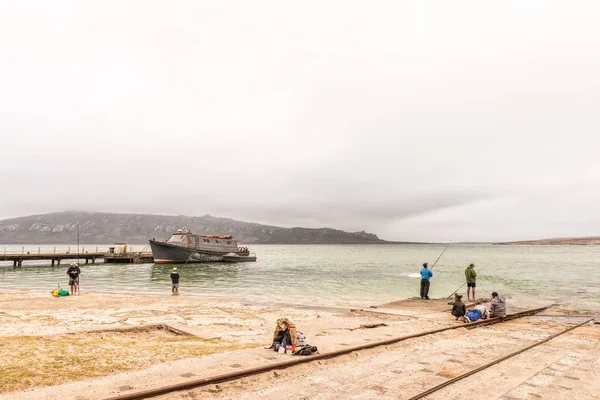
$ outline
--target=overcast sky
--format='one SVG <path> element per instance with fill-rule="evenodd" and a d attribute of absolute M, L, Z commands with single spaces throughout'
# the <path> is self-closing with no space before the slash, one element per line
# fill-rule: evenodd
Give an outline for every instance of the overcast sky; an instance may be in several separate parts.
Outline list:
<path fill-rule="evenodd" d="M 225 216 L 243 220 L 287 226 L 330 227 L 353 231 L 366 230 L 390 240 L 503 240 L 600 234 L 600 3 L 595 1 L 415 2 L 381 1 L 43 1 L 2 1 L 0 9 L 0 218 L 73 209 L 96 211 Z"/>

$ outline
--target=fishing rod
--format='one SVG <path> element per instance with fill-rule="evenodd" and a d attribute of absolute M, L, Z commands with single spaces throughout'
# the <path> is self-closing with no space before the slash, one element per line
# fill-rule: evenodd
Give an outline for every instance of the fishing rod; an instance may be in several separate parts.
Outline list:
<path fill-rule="evenodd" d="M 433 268 L 437 263 L 440 259 L 451 243 L 453 241 L 450 241 L 443 250 L 439 256 L 431 267 L 430 270 L 434 269 Z"/>
<path fill-rule="evenodd" d="M 464 282 L 463 284 L 447 297 L 447 299 L 450 299 L 453 295 L 457 293 L 458 291 L 459 290 L 467 284 L 467 282 Z M 485 267 L 480 270 L 480 274 L 485 268 Z"/>
<path fill-rule="evenodd" d="M 80 261 L 80 247 L 79 249 L 80 243 L 80 236 L 79 227 L 79 223 L 78 221 L 76 226 L 77 228 L 77 265 L 79 265 Z"/>

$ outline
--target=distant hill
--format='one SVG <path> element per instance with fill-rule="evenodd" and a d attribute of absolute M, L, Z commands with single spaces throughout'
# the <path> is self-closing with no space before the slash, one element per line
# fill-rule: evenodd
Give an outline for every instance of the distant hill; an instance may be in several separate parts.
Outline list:
<path fill-rule="evenodd" d="M 74 244 L 77 240 L 76 225 L 79 221 L 80 239 L 81 244 L 108 244 L 116 242 L 137 243 L 145 243 L 150 238 L 167 238 L 176 230 L 189 225 L 191 217 L 142 214 L 126 214 L 69 211 L 7 219 L 0 221 L 0 244 Z M 242 244 L 373 244 L 388 243 L 375 235 L 364 231 L 351 233 L 328 228 L 312 229 L 296 227 L 286 228 L 239 221 L 206 215 L 194 219 L 192 231 L 196 233 L 207 234 L 234 235 Z"/>
<path fill-rule="evenodd" d="M 523 241 L 507 242 L 495 243 L 498 245 L 600 245 L 600 237 L 583 237 L 579 238 L 557 238 L 549 239 L 533 240 Z"/>

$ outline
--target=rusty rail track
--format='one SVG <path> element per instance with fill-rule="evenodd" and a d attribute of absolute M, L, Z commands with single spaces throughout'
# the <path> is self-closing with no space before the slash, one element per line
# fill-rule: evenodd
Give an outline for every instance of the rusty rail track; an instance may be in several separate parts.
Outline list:
<path fill-rule="evenodd" d="M 291 360 L 270 364 L 229 373 L 222 374 L 161 387 L 132 393 L 125 394 L 105 399 L 106 400 L 133 400 L 149 398 L 177 391 L 190 389 L 220 383 L 267 372 L 277 369 L 283 369 L 302 364 L 324 359 L 334 358 L 354 352 L 367 349 L 393 344 L 406 340 L 420 337 L 451 330 L 467 327 L 471 329 L 484 326 L 505 322 L 511 320 L 534 315 L 549 308 L 550 306 L 520 312 L 508 315 L 502 318 L 494 318 L 475 322 L 468 325 L 455 325 L 448 327 L 425 331 L 376 342 L 351 347 L 331 352 L 295 358 Z"/>
<path fill-rule="evenodd" d="M 417 400 L 434 393 L 444 388 L 465 378 L 482 371 L 494 365 L 520 354 L 533 348 L 545 343 L 584 325 L 594 320 L 594 317 L 583 322 L 570 327 L 562 331 L 552 335 L 542 340 L 495 360 L 447 381 L 408 399 L 409 400 Z"/>

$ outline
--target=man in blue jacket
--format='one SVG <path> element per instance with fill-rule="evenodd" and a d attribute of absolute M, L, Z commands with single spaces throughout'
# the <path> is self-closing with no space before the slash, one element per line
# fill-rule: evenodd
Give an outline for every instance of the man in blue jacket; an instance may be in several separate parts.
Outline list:
<path fill-rule="evenodd" d="M 423 267 L 421 271 L 420 270 L 421 278 L 421 286 L 420 293 L 421 299 L 425 299 L 428 300 L 430 299 L 428 295 L 429 290 L 430 286 L 430 280 L 433 275 L 432 270 L 428 269 L 428 265 L 427 263 L 423 263 Z"/>

